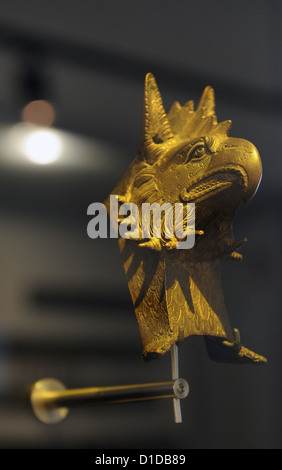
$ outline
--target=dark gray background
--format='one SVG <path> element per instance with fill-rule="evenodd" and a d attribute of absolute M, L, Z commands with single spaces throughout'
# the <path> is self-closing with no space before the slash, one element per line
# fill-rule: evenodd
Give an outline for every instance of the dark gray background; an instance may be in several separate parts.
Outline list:
<path fill-rule="evenodd" d="M 281 448 L 281 225 L 282 61 L 282 3 L 274 0 L 199 0 L 195 1 L 73 0 L 2 0 L 0 7 L 0 241 L 0 448 L 161 448 L 172 449 L 239 448 Z M 202 338 L 189 338 L 180 351 L 180 374 L 190 383 L 190 396 L 182 403 L 183 424 L 175 426 L 170 400 L 135 404 L 105 406 L 72 410 L 65 423 L 49 427 L 37 421 L 23 396 L 27 386 L 44 376 L 57 377 L 69 387 L 123 384 L 166 380 L 170 379 L 170 359 L 168 355 L 154 362 L 144 363 L 141 357 L 141 343 L 116 240 L 92 240 L 87 237 L 87 208 L 90 203 L 104 200 L 136 154 L 141 129 L 143 83 L 147 71 L 156 76 L 166 109 L 177 99 L 182 104 L 191 99 L 198 101 L 205 85 L 215 87 L 218 120 L 232 119 L 231 135 L 248 139 L 256 145 L 262 157 L 264 176 L 256 197 L 238 211 L 234 225 L 236 238 L 248 237 L 248 243 L 243 249 L 244 261 L 240 263 L 223 262 L 223 279 L 226 302 L 233 326 L 239 328 L 243 344 L 268 358 L 268 364 L 260 367 L 216 364 L 208 359 Z M 29 100 L 39 98 L 50 100 L 56 108 L 55 128 L 75 134 L 74 161 L 66 155 L 64 165 L 38 166 L 15 160 L 9 154 L 5 138 L 10 126 L 20 121 L 22 108 Z"/>

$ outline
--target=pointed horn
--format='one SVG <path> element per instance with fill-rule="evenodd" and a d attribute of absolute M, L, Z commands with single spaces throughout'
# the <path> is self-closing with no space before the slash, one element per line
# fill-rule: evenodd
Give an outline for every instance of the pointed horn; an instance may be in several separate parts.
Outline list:
<path fill-rule="evenodd" d="M 189 100 L 191 101 L 186 102 L 184 106 L 183 107 L 184 110 L 190 113 L 190 112 L 194 112 L 194 104 L 193 100 Z"/>
<path fill-rule="evenodd" d="M 202 117 L 206 117 L 213 116 L 215 112 L 215 98 L 214 91 L 212 87 L 209 86 L 205 88 L 205 89 L 200 100 L 197 110 L 201 115 Z"/>
<path fill-rule="evenodd" d="M 227 121 L 223 121 L 219 123 L 218 123 L 214 129 L 213 133 L 215 134 L 222 135 L 228 135 L 228 133 L 232 124 L 233 123 L 229 120 L 225 120 Z"/>
<path fill-rule="evenodd" d="M 143 144 L 146 158 L 148 159 L 149 163 L 153 163 L 163 152 L 163 149 L 160 149 L 162 143 L 173 138 L 173 135 L 166 114 L 164 110 L 162 101 L 155 78 L 151 73 L 147 73 L 145 80 L 144 103 L 143 132 Z"/>
<path fill-rule="evenodd" d="M 172 105 L 168 113 L 167 112 L 167 117 L 169 122 L 177 117 L 177 116 L 179 112 L 182 108 L 179 102 L 175 101 Z"/>

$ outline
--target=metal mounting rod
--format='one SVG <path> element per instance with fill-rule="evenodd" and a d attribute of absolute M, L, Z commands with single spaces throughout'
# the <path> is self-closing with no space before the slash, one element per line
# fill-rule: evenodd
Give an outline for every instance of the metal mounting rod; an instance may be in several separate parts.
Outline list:
<path fill-rule="evenodd" d="M 178 352 L 178 348 L 176 344 L 173 344 L 171 348 L 171 358 L 172 378 L 176 382 L 179 378 L 179 365 Z M 175 423 L 182 423 L 182 418 L 181 407 L 179 397 L 175 397 L 173 400 L 173 404 L 174 416 Z"/>
<path fill-rule="evenodd" d="M 189 394 L 189 386 L 185 379 L 179 379 L 166 382 L 162 382 L 132 385 L 84 388 L 67 390 L 61 382 L 52 378 L 47 378 L 38 381 L 32 387 L 30 395 L 30 399 L 33 410 L 38 419 L 43 422 L 49 424 L 61 422 L 67 415 L 71 406 L 78 406 L 92 404 L 121 403 L 142 401 L 147 400 L 165 398 L 183 399 Z"/>

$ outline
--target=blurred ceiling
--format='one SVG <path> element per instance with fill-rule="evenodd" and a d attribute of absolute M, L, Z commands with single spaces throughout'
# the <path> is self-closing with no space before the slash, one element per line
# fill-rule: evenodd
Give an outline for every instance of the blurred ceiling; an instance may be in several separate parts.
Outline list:
<path fill-rule="evenodd" d="M 133 134 L 137 133 L 135 124 L 141 119 L 135 109 L 141 99 L 144 74 L 150 71 L 156 75 L 162 87 L 178 90 L 176 99 L 195 97 L 208 83 L 216 87 L 219 100 L 236 103 L 239 98 L 241 107 L 277 111 L 281 103 L 282 86 L 280 78 L 281 64 L 276 54 L 281 43 L 281 29 L 274 26 L 279 23 L 282 3 L 262 0 L 236 1 L 236 8 L 222 0 L 216 0 L 212 7 L 204 0 L 195 2 L 179 1 L 175 4 L 168 0 L 145 3 L 128 1 L 82 2 L 58 0 L 55 7 L 48 1 L 28 1 L 12 0 L 1 4 L 1 96 L 3 119 L 7 118 L 4 107 L 16 110 L 21 100 L 26 100 L 28 93 L 47 96 L 58 103 L 59 111 L 57 125 L 95 136 L 107 128 L 110 136 L 120 138 L 124 143 L 133 138 L 125 130 L 134 129 Z"/>

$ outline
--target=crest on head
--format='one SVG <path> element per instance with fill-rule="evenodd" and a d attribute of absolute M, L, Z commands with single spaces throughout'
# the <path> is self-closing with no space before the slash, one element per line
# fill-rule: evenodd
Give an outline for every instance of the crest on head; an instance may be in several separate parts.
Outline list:
<path fill-rule="evenodd" d="M 143 122 L 143 129 L 141 141 L 141 151 L 146 161 L 151 164 L 155 163 L 158 159 L 163 157 L 169 150 L 181 142 L 203 136 L 215 136 L 223 139 L 226 138 L 232 122 L 228 120 L 218 123 L 215 113 L 215 98 L 213 88 L 209 86 L 205 88 L 196 110 L 194 110 L 194 101 L 188 101 L 183 107 L 176 101 L 171 107 L 167 115 L 164 109 L 160 93 L 155 78 L 150 72 L 145 79 Z"/>

